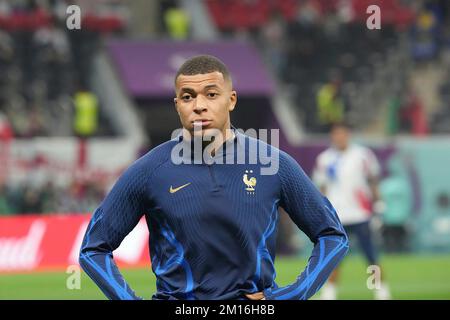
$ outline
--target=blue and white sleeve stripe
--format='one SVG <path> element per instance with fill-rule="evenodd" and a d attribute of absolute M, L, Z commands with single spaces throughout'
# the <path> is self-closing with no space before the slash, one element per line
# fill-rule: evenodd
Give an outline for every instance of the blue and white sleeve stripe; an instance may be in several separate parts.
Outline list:
<path fill-rule="evenodd" d="M 109 299 L 132 300 L 138 299 L 130 289 L 123 278 L 116 272 L 113 272 L 113 267 L 110 266 L 114 263 L 109 255 L 103 255 L 81 254 L 80 259 L 80 263 L 83 263 L 83 270 L 93 279 L 103 292 Z M 122 285 L 118 284 L 120 280 L 124 284 Z M 98 260 L 104 260 L 103 264 Z M 106 266 L 106 270 L 102 269 Z"/>
<path fill-rule="evenodd" d="M 102 231 L 101 224 L 102 215 L 101 210 L 97 210 L 94 214 L 87 231 L 85 237 L 79 257 L 79 261 L 80 265 L 87 274 L 96 284 L 102 291 L 108 299 L 133 300 L 139 299 L 131 289 L 119 271 L 113 259 L 112 251 L 107 249 L 104 242 L 101 238 Z"/>
<path fill-rule="evenodd" d="M 308 263 L 304 272 L 297 278 L 296 282 L 290 285 L 276 289 L 270 288 L 263 291 L 267 300 L 304 300 L 308 299 L 318 291 L 326 281 L 333 270 L 339 263 L 346 254 L 349 248 L 348 241 L 346 236 L 336 236 L 338 235 L 320 237 L 314 248 Z"/>
<path fill-rule="evenodd" d="M 138 299 L 121 274 L 114 261 L 112 253 L 137 224 L 142 216 L 145 209 L 146 197 L 147 174 L 143 174 L 143 167 L 140 161 L 137 161 L 121 176 L 107 196 L 94 213 L 88 227 L 80 250 L 79 261 L 80 265 L 83 269 L 109 299 Z"/>
<path fill-rule="evenodd" d="M 314 244 L 314 248 L 306 268 L 293 284 L 280 288 L 267 288 L 264 292 L 266 299 L 307 299 L 316 293 L 325 282 L 332 272 L 348 251 L 348 238 L 335 210 L 332 205 L 317 189 L 295 160 L 285 153 L 281 153 L 279 174 L 281 185 L 280 204 L 286 211 L 295 224 L 305 233 Z"/>

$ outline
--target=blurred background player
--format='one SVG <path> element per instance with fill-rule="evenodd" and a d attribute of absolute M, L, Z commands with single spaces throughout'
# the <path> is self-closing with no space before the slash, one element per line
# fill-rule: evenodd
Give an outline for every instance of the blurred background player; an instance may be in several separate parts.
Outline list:
<path fill-rule="evenodd" d="M 356 237 L 360 248 L 365 256 L 369 265 L 379 265 L 377 254 L 374 244 L 371 223 L 372 214 L 381 212 L 383 207 L 378 188 L 378 179 L 380 172 L 380 167 L 375 155 L 370 149 L 350 141 L 350 127 L 344 121 L 332 125 L 330 132 L 332 146 L 321 153 L 317 157 L 314 175 L 314 180 L 321 190 L 335 207 L 347 233 Z M 335 269 L 328 282 L 323 288 L 321 298 L 327 300 L 335 300 L 337 296 L 338 269 Z M 384 300 L 391 297 L 387 284 L 382 281 L 379 289 L 374 290 L 375 299 Z"/>

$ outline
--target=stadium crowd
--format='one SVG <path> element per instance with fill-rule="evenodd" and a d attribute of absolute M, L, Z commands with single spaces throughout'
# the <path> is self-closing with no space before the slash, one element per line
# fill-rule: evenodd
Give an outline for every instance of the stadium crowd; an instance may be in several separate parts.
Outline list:
<path fill-rule="evenodd" d="M 447 82 L 443 81 L 439 91 L 440 105 L 436 108 L 430 108 L 425 98 L 409 84 L 415 71 L 424 69 L 424 65 L 438 65 L 450 70 L 447 57 L 450 51 L 450 7 L 448 1 L 433 0 L 419 1 L 382 0 L 378 1 L 352 0 L 326 0 L 278 1 L 274 0 L 232 1 L 208 0 L 207 2 L 212 18 L 224 37 L 249 39 L 255 42 L 266 57 L 267 65 L 290 92 L 308 131 L 323 134 L 330 123 L 345 120 L 361 130 L 377 120 L 372 110 L 382 110 L 384 105 L 389 105 L 386 117 L 382 117 L 375 133 L 388 135 L 403 134 L 423 135 L 437 133 L 448 133 L 450 114 Z M 373 31 L 366 28 L 367 6 L 378 3 L 382 8 L 382 30 Z M 405 65 L 401 68 L 389 68 L 387 61 L 398 56 Z M 229 16 L 220 14 L 226 7 L 233 11 Z M 399 46 L 406 37 L 406 46 Z M 387 97 L 384 101 L 376 97 Z"/>
<path fill-rule="evenodd" d="M 101 35 L 114 32 L 120 32 L 124 27 L 126 18 L 121 10 L 112 10 L 119 5 L 115 2 L 98 2 L 96 6 L 84 1 L 4 1 L 0 1 L 0 72 L 3 76 L 0 80 L 0 114 L 4 115 L 12 128 L 15 137 L 56 136 L 73 136 L 72 124 L 74 115 L 73 96 L 82 88 L 89 88 L 89 76 L 93 57 L 99 46 Z M 83 6 L 82 30 L 70 30 L 66 27 L 67 9 L 68 5 L 77 3 Z"/>
<path fill-rule="evenodd" d="M 89 111 L 89 107 L 98 108 L 98 104 L 89 82 L 93 57 L 101 44 L 101 38 L 111 33 L 118 34 L 125 29 L 127 17 L 127 7 L 118 1 L 84 1 L 24 0 L 16 1 L 0 0 L 0 7 L 0 105 L 0 148 L 6 149 L 6 142 L 12 138 L 31 139 L 37 137 L 64 137 L 93 135 L 111 135 L 113 131 L 107 121 L 97 121 L 89 126 L 89 132 L 85 131 L 86 113 L 96 114 L 102 110 Z M 27 181 L 18 185 L 12 185 L 0 178 L 0 214 L 59 213 L 67 213 L 90 212 L 97 203 L 101 201 L 105 191 L 105 186 L 95 181 L 85 181 L 75 178 L 64 187 L 54 185 L 50 178 L 44 183 L 37 184 L 33 181 Z M 67 7 L 75 3 L 83 8 L 82 25 L 81 30 L 70 30 L 66 27 Z"/>
<path fill-rule="evenodd" d="M 35 186 L 32 184 L 23 184 L 15 186 L 0 184 L 0 215 L 19 214 L 23 215 L 28 214 L 44 214 L 87 213 L 92 212 L 105 195 L 105 186 L 98 182 L 92 181 L 79 181 L 75 180 L 67 187 L 57 187 L 50 181 Z"/>

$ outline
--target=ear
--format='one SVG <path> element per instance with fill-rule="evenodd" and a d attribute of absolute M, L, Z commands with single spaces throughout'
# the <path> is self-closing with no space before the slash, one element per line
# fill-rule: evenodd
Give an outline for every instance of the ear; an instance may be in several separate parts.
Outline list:
<path fill-rule="evenodd" d="M 179 107 L 177 101 L 178 103 L 178 99 L 176 98 L 174 98 L 174 101 L 173 99 L 177 113 L 179 114 L 179 108 L 178 110 Z"/>
<path fill-rule="evenodd" d="M 233 111 L 236 105 L 237 101 L 237 95 L 236 91 L 232 90 L 234 91 L 231 91 L 230 99 L 229 110 L 230 112 Z"/>

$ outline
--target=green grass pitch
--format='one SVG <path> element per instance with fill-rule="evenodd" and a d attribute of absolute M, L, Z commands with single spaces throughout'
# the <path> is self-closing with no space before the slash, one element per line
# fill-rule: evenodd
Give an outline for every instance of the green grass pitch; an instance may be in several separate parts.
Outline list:
<path fill-rule="evenodd" d="M 390 286 L 394 299 L 450 299 L 450 255 L 427 255 L 419 256 L 405 255 L 391 256 L 384 255 L 381 261 L 384 269 L 384 275 Z M 64 272 L 44 272 L 40 273 L 16 274 L 0 274 L 0 299 L 106 299 L 90 279 L 83 272 L 81 279 L 81 289 L 69 290 L 66 286 L 66 280 L 69 275 Z M 341 265 L 341 284 L 339 288 L 339 299 L 372 299 L 373 294 L 366 286 L 368 276 L 364 260 L 358 256 L 348 256 Z M 155 290 L 155 278 L 149 267 L 145 269 L 122 270 L 125 277 L 137 294 L 149 300 Z M 305 266 L 307 260 L 296 258 L 278 258 L 276 263 L 277 275 L 277 283 L 284 286 L 295 280 L 296 277 Z"/>

